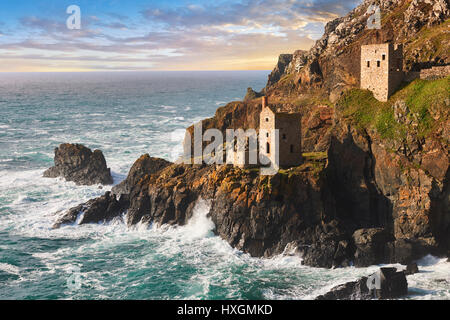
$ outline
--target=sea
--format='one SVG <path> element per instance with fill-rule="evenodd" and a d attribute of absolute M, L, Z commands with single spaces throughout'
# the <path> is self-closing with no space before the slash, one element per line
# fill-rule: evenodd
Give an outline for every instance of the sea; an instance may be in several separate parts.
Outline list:
<path fill-rule="evenodd" d="M 372 273 L 380 267 L 324 269 L 303 266 L 300 258 L 288 252 L 272 258 L 256 258 L 232 248 L 213 232 L 214 225 L 207 215 L 209 208 L 208 199 L 199 199 L 195 208 L 195 214 L 186 226 L 178 227 L 138 225 L 128 228 L 122 216 L 108 223 L 81 225 L 75 223 L 53 231 L 52 224 L 66 210 L 110 190 L 111 186 L 78 186 L 63 179 L 42 178 L 42 172 L 53 164 L 54 148 L 63 143 L 81 143 L 92 149 L 102 149 L 116 184 L 124 179 L 134 161 L 144 153 L 174 161 L 180 153 L 185 128 L 199 120 L 213 116 L 217 108 L 231 101 L 242 100 L 248 86 L 258 90 L 264 87 L 269 71 L 206 72 L 125 72 L 85 73 L 0 73 L 0 299 L 251 299 L 312 299 L 337 285 Z M 450 299 L 450 262 L 428 255 L 419 261 L 420 273 L 408 277 L 409 293 L 405 299 Z"/>

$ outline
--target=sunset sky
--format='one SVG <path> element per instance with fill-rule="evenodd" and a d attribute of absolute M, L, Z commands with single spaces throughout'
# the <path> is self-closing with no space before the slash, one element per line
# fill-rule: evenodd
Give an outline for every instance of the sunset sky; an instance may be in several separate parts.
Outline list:
<path fill-rule="evenodd" d="M 325 23 L 348 12 L 358 4 L 361 0 L 234 0 L 228 1 L 194 0 L 190 1 L 114 0 L 81 0 L 18 0 L 0 2 L 0 72 L 63 71 L 137 71 L 160 70 L 268 70 L 273 68 L 280 53 L 291 53 L 298 49 L 307 49 L 322 35 Z M 78 5 L 81 10 L 81 30 L 69 30 L 66 26 L 67 15 L 66 10 L 69 5 Z"/>

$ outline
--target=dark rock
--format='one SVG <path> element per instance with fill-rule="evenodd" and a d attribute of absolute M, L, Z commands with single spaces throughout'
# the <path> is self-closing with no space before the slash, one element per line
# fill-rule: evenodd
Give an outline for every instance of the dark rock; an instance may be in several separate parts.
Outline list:
<path fill-rule="evenodd" d="M 130 213 L 128 216 L 129 224 L 134 224 L 139 221 L 135 221 L 136 215 L 140 214 L 139 218 L 146 214 L 150 204 L 148 194 L 148 184 L 145 183 L 151 175 L 157 173 L 171 164 L 171 163 L 163 159 L 150 157 L 147 153 L 135 161 L 126 179 L 112 189 L 112 192 L 107 192 L 101 197 L 94 199 L 70 209 L 60 218 L 56 222 L 53 227 L 57 228 L 64 224 L 74 223 L 81 214 L 83 214 L 79 224 L 90 223 L 94 223 L 111 220 L 129 209 Z"/>
<path fill-rule="evenodd" d="M 281 77 L 285 72 L 286 68 L 288 67 L 291 62 L 293 58 L 293 54 L 280 54 L 278 62 L 275 68 L 272 72 L 268 77 L 268 80 L 267 87 L 269 87 L 273 84 L 279 81 Z"/>
<path fill-rule="evenodd" d="M 381 288 L 376 290 L 377 297 L 380 299 L 392 299 L 404 296 L 408 294 L 408 285 L 406 277 L 404 272 L 402 271 L 397 272 L 396 268 L 380 268 L 379 272 Z"/>
<path fill-rule="evenodd" d="M 79 205 L 70 209 L 61 217 L 57 220 L 53 226 L 54 229 L 61 227 L 61 225 L 74 223 L 79 217 L 80 219 L 79 224 L 93 223 L 111 220 L 126 211 L 129 205 L 129 200 L 127 195 L 123 195 L 117 200 L 115 195 L 110 192 L 106 192 L 103 196 L 88 201 L 88 202 Z"/>
<path fill-rule="evenodd" d="M 338 225 L 337 221 L 333 221 L 321 227 L 317 226 L 313 232 L 313 236 L 303 236 L 303 242 L 309 238 L 310 243 L 299 248 L 300 253 L 303 259 L 303 264 L 318 267 L 323 267 L 327 268 L 344 266 L 348 266 L 353 257 L 354 249 L 351 244 L 351 240 L 343 229 Z"/>
<path fill-rule="evenodd" d="M 411 275 L 417 273 L 419 273 L 419 269 L 418 268 L 417 263 L 410 263 L 412 264 L 408 264 L 406 268 L 405 274 L 407 275 Z"/>
<path fill-rule="evenodd" d="M 327 293 L 323 295 L 318 296 L 315 300 L 370 300 L 375 296 L 369 290 L 367 286 L 367 282 L 368 278 L 367 277 L 363 277 L 356 281 L 348 282 L 344 284 L 337 286 L 333 288 Z"/>
<path fill-rule="evenodd" d="M 410 264 L 428 254 L 439 255 L 439 250 L 436 246 L 420 240 L 414 239 L 399 239 L 389 244 L 390 250 L 390 263 L 400 263 L 406 265 Z"/>
<path fill-rule="evenodd" d="M 379 268 L 381 269 L 369 277 L 363 277 L 359 280 L 346 283 L 335 287 L 325 294 L 317 297 L 316 300 L 360 300 L 381 299 L 392 299 L 401 297 L 407 295 L 408 291 L 408 286 L 404 271 L 399 272 L 394 268 Z"/>
<path fill-rule="evenodd" d="M 336 115 L 336 123 L 328 152 L 327 183 L 335 199 L 336 215 L 350 230 L 368 229 L 379 230 L 380 235 L 369 241 L 354 239 L 357 250 L 355 260 L 356 266 L 364 266 L 382 263 L 395 263 L 408 264 L 428 254 L 442 254 L 448 240 L 449 225 L 447 200 L 449 192 L 448 179 L 432 177 L 414 164 L 404 155 L 389 151 L 383 144 L 388 142 L 380 137 L 376 132 L 369 130 L 361 131 L 345 120 L 337 106 Z M 448 162 L 439 171 L 448 172 Z M 429 144 L 435 146 L 433 150 L 440 150 L 433 144 Z M 440 147 L 445 153 L 446 147 Z M 437 177 L 447 176 L 441 173 Z M 404 170 L 405 166 L 411 169 Z"/>
<path fill-rule="evenodd" d="M 50 178 L 63 177 L 68 181 L 74 181 L 77 185 L 110 184 L 114 182 L 102 152 L 96 149 L 93 153 L 89 148 L 79 144 L 62 144 L 57 148 L 55 148 L 55 156 L 54 161 L 55 165 L 44 172 L 43 176 Z"/>
<path fill-rule="evenodd" d="M 244 101 L 247 101 L 255 99 L 263 96 L 263 93 L 258 92 L 254 91 L 250 86 L 247 90 L 246 97 L 245 95 Z"/>
<path fill-rule="evenodd" d="M 388 233 L 384 228 L 370 228 L 368 229 L 360 229 L 355 231 L 353 235 L 353 239 L 356 247 L 356 251 L 354 259 L 354 263 L 356 267 L 364 267 L 376 264 L 389 262 L 389 253 L 387 243 L 393 240 L 393 236 Z"/>
<path fill-rule="evenodd" d="M 112 192 L 117 195 L 124 194 L 129 194 L 133 186 L 137 185 L 139 181 L 145 177 L 145 175 L 150 175 L 156 173 L 170 165 L 172 163 L 163 159 L 151 157 L 147 154 L 145 154 L 135 161 L 135 162 L 131 168 L 126 179 L 117 185 L 112 188 Z"/>

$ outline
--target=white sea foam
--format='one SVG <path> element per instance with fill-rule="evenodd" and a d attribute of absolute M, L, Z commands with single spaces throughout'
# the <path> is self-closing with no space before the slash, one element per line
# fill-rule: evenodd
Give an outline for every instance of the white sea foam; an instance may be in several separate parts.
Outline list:
<path fill-rule="evenodd" d="M 20 268 L 16 266 L 6 263 L 4 263 L 0 262 L 0 270 L 8 273 L 16 275 L 20 275 Z"/>
<path fill-rule="evenodd" d="M 58 296 L 65 299 L 156 298 L 196 299 L 221 298 L 246 299 L 250 298 L 297 299 L 311 298 L 338 284 L 369 274 L 379 267 L 362 268 L 322 269 L 303 266 L 300 258 L 290 252 L 268 259 L 255 258 L 234 248 L 213 233 L 214 225 L 207 215 L 209 208 L 208 202 L 200 199 L 195 208 L 193 216 L 185 226 L 167 226 L 159 227 L 142 224 L 129 228 L 121 217 L 107 223 L 80 225 L 67 225 L 55 230 L 50 229 L 58 216 L 70 208 L 102 194 L 112 187 L 79 186 L 61 179 L 42 178 L 42 173 L 51 163 L 54 147 L 63 142 L 77 142 L 100 148 L 104 154 L 116 184 L 124 179 L 136 158 L 145 153 L 174 160 L 182 150 L 181 145 L 186 127 L 214 114 L 218 105 L 223 105 L 237 94 L 234 89 L 212 83 L 214 88 L 220 87 L 220 96 L 210 88 L 184 95 L 182 100 L 175 100 L 171 93 L 156 99 L 167 103 L 163 106 L 152 100 L 156 94 L 149 85 L 148 96 L 136 99 L 143 92 L 137 89 L 142 82 L 121 81 L 115 89 L 120 90 L 121 100 L 109 106 L 109 84 L 104 96 L 101 89 L 92 93 L 92 85 L 80 88 L 87 102 L 68 106 L 57 98 L 59 86 L 49 87 L 49 101 L 36 106 L 40 113 L 31 116 L 27 113 L 20 116 L 0 107 L 0 114 L 9 123 L 0 125 L 10 141 L 18 141 L 1 150 L 2 163 L 19 161 L 18 168 L 0 169 L 0 189 L 1 207 L 0 232 L 8 237 L 0 249 L 13 253 L 26 254 L 29 265 L 17 267 L 4 261 L 0 262 L 0 271 L 19 275 L 19 280 L 12 277 L 0 290 L 0 298 L 46 298 Z M 418 266 L 424 272 L 408 277 L 412 299 L 450 298 L 447 280 L 450 266 L 443 259 L 434 260 L 429 257 Z M 68 275 L 68 267 L 80 265 L 84 289 L 76 292 L 61 287 Z M 252 87 L 263 87 L 265 78 L 261 73 L 261 83 L 253 83 Z M 7 91 L 13 101 L 20 97 Z M 173 87 L 178 91 L 185 80 Z M 163 86 L 172 85 L 173 79 Z M 101 86 L 105 79 L 95 84 Z M 30 169 L 22 169 L 30 163 Z"/>
<path fill-rule="evenodd" d="M 193 210 L 194 212 L 192 217 L 186 226 L 182 227 L 182 231 L 188 240 L 203 238 L 214 235 L 212 231 L 214 230 L 215 226 L 211 219 L 207 216 L 210 210 L 211 206 L 209 202 L 199 198 Z"/>

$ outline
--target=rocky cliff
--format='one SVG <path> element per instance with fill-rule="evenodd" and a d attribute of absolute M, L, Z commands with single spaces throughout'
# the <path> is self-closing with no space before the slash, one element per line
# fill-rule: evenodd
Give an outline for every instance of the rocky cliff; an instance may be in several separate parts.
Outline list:
<path fill-rule="evenodd" d="M 61 145 L 55 149 L 55 154 L 54 161 L 55 165 L 44 172 L 43 176 L 49 178 L 63 177 L 68 181 L 72 181 L 79 185 L 110 184 L 114 183 L 111 175 L 110 170 L 107 166 L 103 153 L 99 150 L 92 150 L 80 144 L 65 144 L 61 144 Z"/>
<path fill-rule="evenodd" d="M 336 217 L 355 229 L 363 229 L 353 235 L 353 239 L 356 246 L 355 265 L 368 265 L 377 262 L 399 262 L 406 263 L 427 253 L 443 252 L 449 248 L 450 209 L 448 205 L 450 195 L 448 190 L 449 144 L 448 128 L 450 124 L 449 109 L 450 105 L 449 78 L 436 82 L 420 83 L 425 86 L 442 85 L 435 93 L 437 97 L 428 97 L 425 103 L 427 112 L 420 115 L 411 110 L 417 108 L 412 101 L 418 102 L 418 97 L 410 90 L 420 84 L 413 83 L 396 94 L 387 105 L 377 104 L 378 110 L 372 114 L 373 104 L 366 111 L 371 112 L 369 120 L 360 114 L 364 112 L 362 107 L 352 109 L 350 96 L 357 95 L 355 91 L 347 93 L 337 104 L 335 124 L 328 154 L 327 183 L 332 190 L 336 204 Z M 409 106 L 398 97 L 406 93 L 410 98 Z M 433 118 L 430 113 L 433 107 L 437 110 Z M 367 96 L 362 102 L 372 101 Z M 354 101 L 358 106 L 360 102 Z"/>
<path fill-rule="evenodd" d="M 77 221 L 83 223 L 108 220 L 126 212 L 127 223 L 185 224 L 192 215 L 196 203 L 200 198 L 210 201 L 209 215 L 216 225 L 216 233 L 235 247 L 254 256 L 270 256 L 287 251 L 301 255 L 305 264 L 322 267 L 344 266 L 352 264 L 359 266 L 390 262 L 408 263 L 428 253 L 443 254 L 450 249 L 449 143 L 450 139 L 450 77 L 428 81 L 418 80 L 404 85 L 386 102 L 378 102 L 370 92 L 358 89 L 359 45 L 389 40 L 404 43 L 406 51 L 405 68 L 414 69 L 424 65 L 448 64 L 448 1 L 409 0 L 385 1 L 381 2 L 383 26 L 381 30 L 366 30 L 367 8 L 372 2 L 367 1 L 344 17 L 334 20 L 326 26 L 324 35 L 309 52 L 300 51 L 282 57 L 264 90 L 278 111 L 293 111 L 302 113 L 302 137 L 305 161 L 301 166 L 281 171 L 272 177 L 260 176 L 257 169 L 241 169 L 228 166 L 217 166 L 172 164 L 146 155 L 137 160 L 125 181 L 104 196 L 69 210 L 54 226 Z M 224 131 L 229 128 L 258 128 L 261 105 L 257 97 L 261 94 L 250 89 L 244 102 L 233 102 L 217 110 L 214 117 L 202 121 L 203 129 L 214 128 Z"/>
<path fill-rule="evenodd" d="M 280 111 L 292 111 L 301 113 L 303 117 L 302 129 L 305 152 L 318 151 L 325 151 L 329 148 L 331 126 L 327 122 L 319 121 L 320 106 L 332 106 L 346 90 L 359 87 L 360 69 L 360 45 L 388 42 L 401 43 L 404 47 L 404 71 L 416 71 L 434 66 L 450 65 L 449 47 L 450 41 L 448 34 L 450 19 L 450 5 L 448 0 L 383 0 L 379 1 L 367 0 L 345 16 L 329 22 L 325 27 L 324 34 L 309 51 L 298 50 L 292 54 L 281 54 L 276 66 L 268 78 L 267 85 L 262 91 Z M 220 108 L 213 118 L 204 121 L 204 128 L 222 128 L 238 126 L 242 128 L 255 128 L 259 125 L 257 116 L 261 108 L 257 93 L 253 91 L 244 102 L 234 102 Z M 367 21 L 372 13 L 368 13 L 368 7 L 373 4 L 379 4 L 381 11 L 381 29 L 367 29 Z"/>
<path fill-rule="evenodd" d="M 449 0 L 383 0 L 379 1 L 367 0 L 345 16 L 331 21 L 326 25 L 324 34 L 308 52 L 297 52 L 290 56 L 284 55 L 280 56 L 280 61 L 271 75 L 265 89 L 267 93 L 279 95 L 287 90 L 295 90 L 298 94 L 307 93 L 315 90 L 335 101 L 344 90 L 359 86 L 360 45 L 388 42 L 402 43 L 404 47 L 404 70 L 419 70 L 426 67 L 450 64 L 448 31 L 449 25 L 450 9 Z M 372 13 L 368 10 L 371 5 L 379 5 L 381 12 L 381 29 L 367 29 L 367 22 Z M 290 85 L 273 80 L 277 78 L 287 80 Z M 287 57 L 292 59 L 287 65 Z"/>

